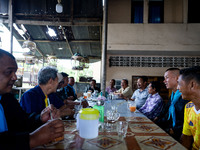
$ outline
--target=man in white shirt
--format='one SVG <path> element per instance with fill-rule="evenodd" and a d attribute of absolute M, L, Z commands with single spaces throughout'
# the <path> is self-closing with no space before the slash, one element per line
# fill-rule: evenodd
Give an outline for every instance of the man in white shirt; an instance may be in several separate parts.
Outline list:
<path fill-rule="evenodd" d="M 121 88 L 114 93 L 114 94 L 119 96 L 120 98 L 129 99 L 130 98 L 132 94 L 132 90 L 131 89 L 128 85 L 128 80 L 126 79 L 122 79 L 121 84 Z"/>

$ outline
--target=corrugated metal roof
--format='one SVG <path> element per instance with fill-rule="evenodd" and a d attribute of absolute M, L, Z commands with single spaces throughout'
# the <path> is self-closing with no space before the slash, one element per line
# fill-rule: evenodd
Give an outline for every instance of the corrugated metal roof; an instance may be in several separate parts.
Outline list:
<path fill-rule="evenodd" d="M 84 57 L 91 57 L 100 59 L 101 55 L 101 25 L 103 13 L 102 0 L 62 0 L 61 2 L 63 6 L 63 13 L 59 14 L 55 11 L 55 7 L 57 3 L 57 0 L 15 0 L 13 5 L 14 11 L 14 22 L 17 23 L 18 28 L 22 29 L 22 23 L 27 31 L 24 35 L 27 41 L 28 38 L 36 43 L 38 51 L 36 54 L 37 57 L 50 55 L 56 55 L 57 58 L 66 59 L 71 58 L 72 54 L 77 52 L 81 53 Z M 4 18 L 4 25 L 8 19 L 8 9 L 4 8 L 8 6 L 8 0 L 1 0 L 0 11 L 0 18 Z M 24 38 L 14 29 L 14 35 L 22 45 L 24 41 Z M 48 31 L 48 27 L 54 30 L 57 36 L 53 37 L 49 36 Z M 5 15 L 1 15 L 2 12 Z M 4 5 L 5 7 L 1 6 Z"/>

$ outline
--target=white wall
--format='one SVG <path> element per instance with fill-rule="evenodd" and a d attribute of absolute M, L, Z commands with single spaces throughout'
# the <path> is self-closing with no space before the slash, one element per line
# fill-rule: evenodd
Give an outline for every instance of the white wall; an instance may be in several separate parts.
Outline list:
<path fill-rule="evenodd" d="M 108 24 L 108 41 L 107 46 L 108 50 L 150 50 L 157 51 L 155 50 L 172 51 L 188 51 L 190 50 L 195 51 L 199 51 L 200 49 L 200 24 Z"/>
<path fill-rule="evenodd" d="M 188 13 L 185 5 L 187 0 L 164 0 L 164 23 L 158 24 L 135 24 L 131 23 L 131 0 L 109 0 L 108 13 L 108 35 L 107 48 L 108 52 L 107 57 L 107 75 L 106 80 L 108 85 L 109 80 L 113 78 L 118 79 L 127 78 L 131 86 L 132 80 L 132 76 L 142 75 L 153 76 L 163 76 L 164 72 L 167 68 L 158 67 L 154 68 L 140 67 L 109 67 L 109 62 L 108 60 L 110 56 L 116 56 L 127 55 L 127 50 L 131 56 L 135 56 L 134 52 L 140 51 L 142 56 L 147 56 L 146 51 L 155 53 L 160 52 L 166 52 L 161 56 L 171 56 L 169 52 L 173 52 L 174 56 L 193 56 L 200 56 L 200 23 L 192 24 L 183 23 L 187 18 L 183 15 Z"/>

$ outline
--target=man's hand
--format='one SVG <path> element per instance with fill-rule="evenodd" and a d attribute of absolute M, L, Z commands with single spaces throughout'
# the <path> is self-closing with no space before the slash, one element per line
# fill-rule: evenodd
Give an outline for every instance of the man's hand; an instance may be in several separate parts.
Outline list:
<path fill-rule="evenodd" d="M 52 114 L 52 118 L 57 119 L 55 118 L 60 118 L 60 111 L 59 113 L 58 109 L 56 109 L 51 103 L 51 106 L 49 107 L 47 107 L 41 112 L 40 117 L 41 121 L 44 123 L 48 121 L 49 120 L 51 120 L 51 116 Z"/>
<path fill-rule="evenodd" d="M 69 116 L 74 115 L 74 111 L 71 109 L 66 106 L 68 105 L 63 105 L 63 106 L 59 108 L 60 113 L 60 117 Z"/>
<path fill-rule="evenodd" d="M 55 120 L 51 120 L 46 123 L 31 133 L 30 134 L 30 148 L 31 148 L 45 144 L 47 144 L 52 141 L 56 138 L 63 136 L 64 136 L 64 125 L 62 121 L 63 120 L 57 119 L 53 119 Z"/>
<path fill-rule="evenodd" d="M 169 131 L 170 135 L 174 135 L 174 132 L 172 128 L 171 127 Z"/>
<path fill-rule="evenodd" d="M 74 100 L 74 97 L 72 96 L 70 96 L 66 99 L 69 100 Z"/>
<path fill-rule="evenodd" d="M 193 136 L 189 136 L 182 134 L 181 138 L 180 143 L 188 149 L 192 149 L 192 144 L 194 140 L 193 141 Z"/>
<path fill-rule="evenodd" d="M 87 101 L 85 100 L 86 101 L 82 101 L 81 106 L 82 104 L 83 108 L 87 108 L 89 105 Z"/>

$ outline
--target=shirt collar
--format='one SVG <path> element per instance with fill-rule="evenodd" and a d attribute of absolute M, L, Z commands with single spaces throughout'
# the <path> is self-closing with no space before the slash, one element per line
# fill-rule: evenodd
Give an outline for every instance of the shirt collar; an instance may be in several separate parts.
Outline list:
<path fill-rule="evenodd" d="M 121 88 L 124 90 L 128 88 L 128 86 L 125 88 Z"/>
<path fill-rule="evenodd" d="M 148 87 L 147 86 L 144 90 L 140 91 L 140 89 L 138 89 L 141 94 L 143 92 L 146 91 L 144 92 L 148 91 Z"/>
<path fill-rule="evenodd" d="M 196 114 L 199 114 L 200 112 L 200 110 L 197 111 L 195 107 L 195 104 L 194 106 L 194 110 Z"/>
<path fill-rule="evenodd" d="M 68 85 L 69 87 L 73 87 L 69 84 Z"/>
<path fill-rule="evenodd" d="M 39 93 L 42 97 L 43 98 L 45 98 L 45 95 L 42 90 L 40 86 L 38 85 L 35 87 L 39 89 L 38 91 Z"/>
<path fill-rule="evenodd" d="M 156 97 L 158 94 L 158 92 L 153 95 L 152 94 L 149 96 L 153 97 Z"/>

